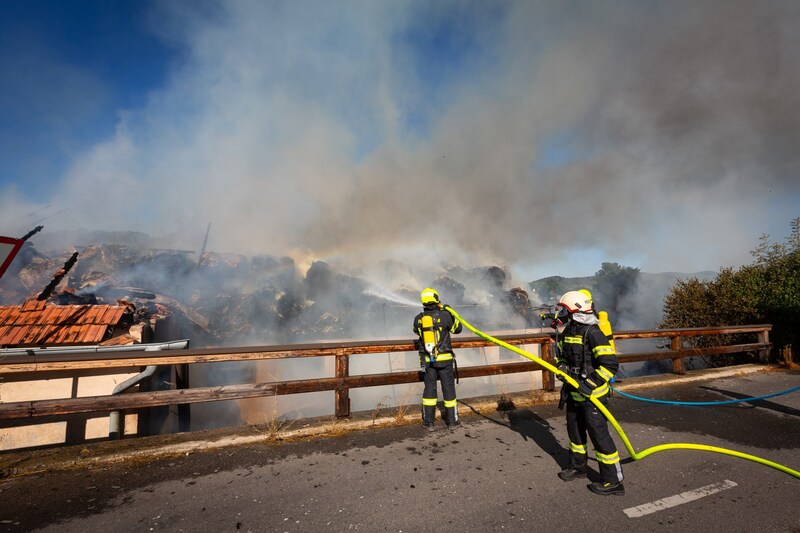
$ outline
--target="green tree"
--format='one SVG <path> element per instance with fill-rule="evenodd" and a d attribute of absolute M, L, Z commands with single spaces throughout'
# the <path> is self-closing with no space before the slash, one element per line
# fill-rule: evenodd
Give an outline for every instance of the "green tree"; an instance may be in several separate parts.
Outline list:
<path fill-rule="evenodd" d="M 751 252 L 754 262 L 735 270 L 731 268 L 722 269 L 714 281 L 702 282 L 694 278 L 679 282 L 672 288 L 665 301 L 663 321 L 658 326 L 664 328 L 740 325 L 766 323 L 772 324 L 773 328 L 770 335 L 774 348 L 773 355 L 788 350 L 797 358 L 798 326 L 800 322 L 800 217 L 791 222 L 792 230 L 784 243 L 773 243 L 768 235 L 763 235 L 757 248 Z M 690 344 L 698 347 L 729 343 L 731 338 L 693 338 Z M 731 357 L 725 362 L 733 362 Z M 727 358 L 714 358 L 723 361 Z"/>

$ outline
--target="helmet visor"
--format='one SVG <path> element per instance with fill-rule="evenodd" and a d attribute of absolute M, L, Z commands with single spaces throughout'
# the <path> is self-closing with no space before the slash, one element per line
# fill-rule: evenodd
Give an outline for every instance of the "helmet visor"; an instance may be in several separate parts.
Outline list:
<path fill-rule="evenodd" d="M 568 318 L 569 314 L 570 314 L 568 310 L 565 306 L 558 304 L 555 309 L 555 313 L 556 317 L 563 321 L 564 319 Z"/>

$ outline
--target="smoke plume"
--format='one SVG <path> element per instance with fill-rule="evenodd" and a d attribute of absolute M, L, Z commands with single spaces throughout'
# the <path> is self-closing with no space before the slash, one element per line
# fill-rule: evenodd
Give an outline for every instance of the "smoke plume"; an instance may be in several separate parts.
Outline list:
<path fill-rule="evenodd" d="M 178 52 L 166 84 L 151 93 L 143 107 L 120 110 L 116 134 L 76 157 L 47 201 L 62 209 L 58 227 L 140 231 L 159 236 L 166 246 L 197 250 L 208 221 L 213 224 L 209 250 L 291 257 L 304 269 L 319 260 L 364 269 L 382 260 L 398 260 L 428 268 L 449 265 L 507 264 L 529 276 L 593 274 L 606 259 L 649 271 L 695 271 L 744 264 L 759 234 L 785 230 L 799 203 L 800 87 L 800 6 L 792 1 L 562 2 L 268 2 L 221 0 L 205 2 L 164 2 L 152 13 L 152 30 Z M 20 215 L 41 208 L 8 192 L 2 195 L 4 225 L 19 224 Z"/>

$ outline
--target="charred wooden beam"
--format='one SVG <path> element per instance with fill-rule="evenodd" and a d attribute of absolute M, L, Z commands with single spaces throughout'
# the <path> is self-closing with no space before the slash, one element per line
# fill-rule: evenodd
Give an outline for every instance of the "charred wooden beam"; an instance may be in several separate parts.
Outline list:
<path fill-rule="evenodd" d="M 43 229 L 43 225 L 39 225 L 32 230 L 30 231 L 24 236 L 19 240 L 24 241 L 25 241 Z"/>
<path fill-rule="evenodd" d="M 199 255 L 197 264 L 199 268 L 202 266 L 207 244 L 211 226 L 211 222 L 209 222 L 206 230 L 205 235 Z"/>
<path fill-rule="evenodd" d="M 75 252 L 59 271 L 57 271 L 54 277 L 44 290 L 40 294 L 37 298 L 38 301 L 43 301 L 47 300 L 54 290 L 77 261 L 79 253 Z"/>

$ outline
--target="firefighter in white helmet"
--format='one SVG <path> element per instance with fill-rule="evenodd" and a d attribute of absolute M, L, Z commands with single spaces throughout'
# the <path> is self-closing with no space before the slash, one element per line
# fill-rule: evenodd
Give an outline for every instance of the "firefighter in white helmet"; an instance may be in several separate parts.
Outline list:
<path fill-rule="evenodd" d="M 424 380 L 424 388 L 422 400 L 422 410 L 423 426 L 429 431 L 433 431 L 437 401 L 437 378 L 441 383 L 442 393 L 446 415 L 446 424 L 451 430 L 459 425 L 456 394 L 454 365 L 455 359 L 451 344 L 450 333 L 459 334 L 462 330 L 462 323 L 451 314 L 441 302 L 438 292 L 431 288 L 425 288 L 420 297 L 424 310 L 415 317 L 412 330 L 419 336 L 419 352 Z"/>
<path fill-rule="evenodd" d="M 608 397 L 610 381 L 620 367 L 613 345 L 599 327 L 599 321 L 595 313 L 591 295 L 587 290 L 565 292 L 558 303 L 557 314 L 566 325 L 558 335 L 557 367 L 580 383 L 577 390 L 565 382 L 563 392 L 566 396 L 566 416 L 569 447 L 570 464 L 557 475 L 566 482 L 587 476 L 587 434 L 592 443 L 598 463 L 601 480 L 587 485 L 592 492 L 603 495 L 624 495 L 623 476 L 618 451 L 609 433 L 607 421 L 602 413 L 588 398 L 596 398 L 605 405 Z"/>

